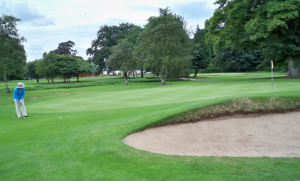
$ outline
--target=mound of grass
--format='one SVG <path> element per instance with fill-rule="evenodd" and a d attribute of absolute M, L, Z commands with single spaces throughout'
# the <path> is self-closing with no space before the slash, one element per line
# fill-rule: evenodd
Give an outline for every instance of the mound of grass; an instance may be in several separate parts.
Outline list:
<path fill-rule="evenodd" d="M 179 124 L 192 122 L 196 122 L 218 117 L 226 116 L 230 116 L 236 114 L 255 114 L 278 113 L 282 113 L 294 111 L 300 111 L 300 97 L 296 96 L 297 97 L 265 97 L 243 98 L 237 98 L 207 106 L 201 109 L 195 109 L 175 115 L 173 117 L 162 120 L 150 127 L 155 127 L 164 126 L 170 124 Z"/>

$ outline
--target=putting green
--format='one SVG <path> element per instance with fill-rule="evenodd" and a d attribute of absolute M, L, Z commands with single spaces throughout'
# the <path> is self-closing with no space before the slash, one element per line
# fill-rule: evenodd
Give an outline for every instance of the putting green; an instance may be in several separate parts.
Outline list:
<path fill-rule="evenodd" d="M 173 82 L 166 86 L 159 85 L 159 83 L 148 83 L 147 88 L 140 88 L 140 85 L 132 84 L 130 91 L 122 85 L 108 86 L 112 89 L 111 92 L 102 91 L 100 86 L 98 89 L 92 88 L 94 91 L 87 92 L 87 95 L 81 92 L 68 95 L 66 90 L 62 95 L 57 95 L 50 100 L 28 105 L 27 107 L 34 112 L 40 113 L 45 112 L 63 112 L 84 111 L 110 109 L 116 109 L 126 107 L 132 107 L 149 106 L 185 102 L 215 99 L 230 97 L 237 97 L 250 94 L 275 93 L 300 89 L 300 85 L 289 82 L 282 81 L 279 86 L 275 84 L 273 91 L 270 82 L 261 82 L 255 81 L 249 82 L 237 81 L 239 82 L 213 83 L 206 83 L 200 82 L 196 83 L 188 82 L 183 83 Z"/>

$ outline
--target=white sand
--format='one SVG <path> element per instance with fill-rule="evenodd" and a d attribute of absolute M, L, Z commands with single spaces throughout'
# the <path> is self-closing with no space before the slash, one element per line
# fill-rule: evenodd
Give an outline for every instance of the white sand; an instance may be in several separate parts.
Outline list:
<path fill-rule="evenodd" d="M 285 114 L 271 114 L 259 116 L 249 116 L 239 115 L 229 118 L 225 117 L 201 122 L 176 125 L 172 125 L 150 129 L 129 135 L 123 141 L 127 144 L 138 149 L 156 153 L 171 155 L 202 156 L 222 156 L 245 157 L 260 157 L 264 156 L 271 157 L 300 157 L 300 112 L 293 112 Z"/>

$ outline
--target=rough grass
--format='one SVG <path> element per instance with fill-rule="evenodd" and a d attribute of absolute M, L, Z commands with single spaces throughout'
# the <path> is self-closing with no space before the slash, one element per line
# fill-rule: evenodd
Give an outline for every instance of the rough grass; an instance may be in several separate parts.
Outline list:
<path fill-rule="evenodd" d="M 236 114 L 255 114 L 278 113 L 283 113 L 295 111 L 300 111 L 300 97 L 257 97 L 255 98 L 240 98 L 232 99 L 228 101 L 222 102 L 207 106 L 201 109 L 197 109 L 186 111 L 188 112 L 181 113 L 165 120 L 162 120 L 159 122 L 150 127 L 157 127 L 166 125 L 171 124 L 180 124 L 192 122 L 196 122 L 218 117 L 235 115 Z"/>

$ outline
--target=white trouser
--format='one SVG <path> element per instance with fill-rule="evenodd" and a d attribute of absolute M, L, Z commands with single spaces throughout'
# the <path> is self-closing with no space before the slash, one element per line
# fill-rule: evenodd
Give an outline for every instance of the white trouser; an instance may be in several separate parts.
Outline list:
<path fill-rule="evenodd" d="M 21 104 L 15 99 L 14 99 L 16 111 L 18 117 L 21 117 L 19 106 Z M 23 116 L 27 116 L 27 114 L 25 106 L 24 99 L 19 101 L 22 103 L 21 106 L 22 114 Z"/>

